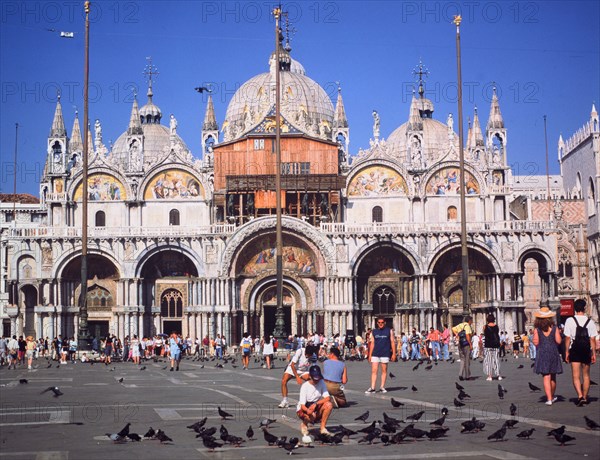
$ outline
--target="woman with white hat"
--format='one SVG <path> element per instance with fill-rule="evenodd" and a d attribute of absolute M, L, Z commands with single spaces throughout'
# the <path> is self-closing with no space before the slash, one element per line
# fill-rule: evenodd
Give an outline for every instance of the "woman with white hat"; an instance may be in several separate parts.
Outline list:
<path fill-rule="evenodd" d="M 559 329 L 555 326 L 554 319 L 556 313 L 552 311 L 547 307 L 543 307 L 534 313 L 534 331 L 533 342 L 537 349 L 537 355 L 534 370 L 536 374 L 542 374 L 544 390 L 547 398 L 546 405 L 551 405 L 558 399 L 554 396 L 556 391 L 556 374 L 562 374 L 562 360 L 559 353 L 557 345 L 561 344 L 562 340 Z"/>

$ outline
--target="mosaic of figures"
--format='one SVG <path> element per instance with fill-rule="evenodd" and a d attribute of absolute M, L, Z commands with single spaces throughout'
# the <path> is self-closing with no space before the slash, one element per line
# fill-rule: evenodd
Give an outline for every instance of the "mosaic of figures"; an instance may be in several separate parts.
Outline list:
<path fill-rule="evenodd" d="M 111 175 L 98 173 L 100 174 L 93 174 L 88 177 L 88 201 L 118 201 L 126 199 L 125 189 L 122 183 L 117 179 Z M 82 184 L 79 184 L 76 189 L 74 196 L 74 200 L 77 201 L 81 199 L 82 195 Z"/>
<path fill-rule="evenodd" d="M 173 170 L 162 171 L 153 178 L 148 184 L 144 193 L 144 199 L 191 199 L 202 198 L 205 194 L 202 186 L 194 176 L 182 170 L 172 169 Z"/>
<path fill-rule="evenodd" d="M 426 193 L 429 195 L 460 195 L 459 182 L 460 173 L 459 168 L 450 167 L 439 170 L 428 182 L 426 188 Z M 465 172 L 465 178 L 466 194 L 474 195 L 480 193 L 480 185 L 470 172 Z"/>
<path fill-rule="evenodd" d="M 242 273 L 249 276 L 257 275 L 264 271 L 276 269 L 276 262 L 275 237 L 267 237 L 258 241 L 256 245 L 251 245 L 245 249 L 240 257 L 243 264 Z M 303 274 L 314 274 L 316 269 L 315 264 L 315 258 L 313 252 L 301 246 L 297 243 L 292 243 L 288 241 L 284 241 L 283 254 L 283 269 Z"/>
<path fill-rule="evenodd" d="M 397 172 L 391 168 L 383 166 L 370 166 L 360 171 L 352 180 L 348 188 L 348 196 L 364 196 L 406 195 L 408 190 L 407 185 L 403 177 Z"/>

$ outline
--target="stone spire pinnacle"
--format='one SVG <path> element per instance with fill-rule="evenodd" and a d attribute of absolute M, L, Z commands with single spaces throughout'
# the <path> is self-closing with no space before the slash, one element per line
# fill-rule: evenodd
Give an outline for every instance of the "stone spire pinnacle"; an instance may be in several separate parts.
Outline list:
<path fill-rule="evenodd" d="M 479 146 L 484 146 L 484 140 L 482 131 L 478 115 L 478 110 L 476 106 L 474 109 L 474 114 L 471 140 L 472 144 L 468 144 L 468 148 L 469 147 L 475 148 Z"/>
<path fill-rule="evenodd" d="M 143 134 L 141 123 L 140 116 L 137 99 L 137 94 L 134 94 L 134 101 L 133 101 L 128 130 L 128 135 L 137 134 Z"/>
<path fill-rule="evenodd" d="M 91 128 L 91 126 L 89 122 L 88 123 L 87 138 L 87 142 L 88 154 L 89 154 L 94 151 L 94 145 L 92 137 Z"/>
<path fill-rule="evenodd" d="M 598 117 L 598 113 L 596 109 L 594 102 L 592 105 L 591 114 L 590 114 L 592 118 L 594 117 Z"/>
<path fill-rule="evenodd" d="M 76 110 L 75 114 L 70 141 L 70 152 L 79 152 L 83 150 L 83 145 L 80 127 L 78 116 L 78 112 Z"/>
<path fill-rule="evenodd" d="M 341 88 L 338 83 L 338 94 L 333 124 L 335 128 L 347 128 L 348 124 L 341 92 Z"/>
<path fill-rule="evenodd" d="M 493 89 L 493 94 L 488 122 L 487 127 L 488 130 L 493 128 L 502 129 L 504 128 L 503 118 L 500 111 L 499 103 L 496 90 L 496 86 L 494 84 Z"/>
<path fill-rule="evenodd" d="M 469 116 L 468 118 L 468 126 L 467 137 L 466 146 L 467 148 L 471 148 L 472 140 L 472 134 L 471 121 Z"/>
<path fill-rule="evenodd" d="M 60 94 L 58 94 L 56 107 L 53 121 L 50 133 L 50 137 L 66 137 L 67 135 L 62 111 L 62 107 L 60 101 Z"/>
<path fill-rule="evenodd" d="M 410 110 L 408 125 L 409 130 L 418 131 L 423 130 L 423 123 L 422 119 L 420 115 L 419 107 L 415 93 L 413 89 L 413 95 L 411 103 Z"/>
<path fill-rule="evenodd" d="M 203 131 L 210 131 L 219 130 L 218 125 L 216 119 L 212 97 L 212 96 L 209 92 L 206 110 L 203 125 Z"/>

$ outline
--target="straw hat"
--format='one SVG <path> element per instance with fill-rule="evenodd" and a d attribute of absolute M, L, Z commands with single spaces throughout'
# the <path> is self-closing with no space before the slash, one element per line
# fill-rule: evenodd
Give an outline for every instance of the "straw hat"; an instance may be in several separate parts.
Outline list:
<path fill-rule="evenodd" d="M 556 316 L 556 312 L 552 311 L 547 307 L 543 307 L 533 313 L 536 318 L 551 318 Z"/>

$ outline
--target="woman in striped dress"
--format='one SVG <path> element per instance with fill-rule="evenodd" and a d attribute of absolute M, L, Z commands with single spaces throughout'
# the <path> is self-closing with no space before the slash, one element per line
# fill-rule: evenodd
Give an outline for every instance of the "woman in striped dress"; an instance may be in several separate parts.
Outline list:
<path fill-rule="evenodd" d="M 485 338 L 484 343 L 485 349 L 483 367 L 484 372 L 487 376 L 487 381 L 491 381 L 494 374 L 499 380 L 502 380 L 499 368 L 499 357 L 498 359 L 500 345 L 499 328 L 495 322 L 495 318 L 493 314 L 488 314 L 486 319 L 487 323 L 484 327 L 483 333 Z"/>

